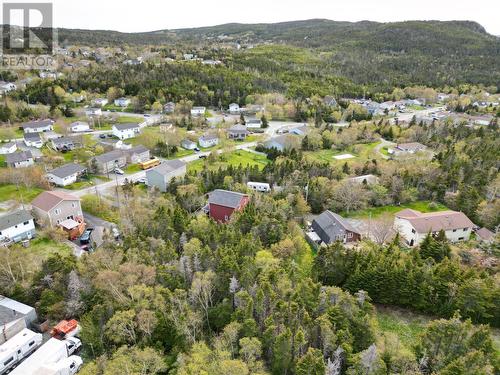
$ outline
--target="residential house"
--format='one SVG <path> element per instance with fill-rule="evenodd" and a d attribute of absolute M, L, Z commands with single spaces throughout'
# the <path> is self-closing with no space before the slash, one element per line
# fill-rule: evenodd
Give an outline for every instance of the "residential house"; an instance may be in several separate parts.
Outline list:
<path fill-rule="evenodd" d="M 8 243 L 13 242 L 18 242 L 27 239 L 32 239 L 35 235 L 35 229 L 34 220 L 31 214 L 25 210 L 17 210 L 0 216 L 0 242 Z"/>
<path fill-rule="evenodd" d="M 146 171 L 147 184 L 150 188 L 153 186 L 157 188 L 162 192 L 166 192 L 169 184 L 172 179 L 186 175 L 186 163 L 180 160 L 175 159 L 173 160 L 169 160 L 162 163 L 158 166 L 154 168 L 150 169 Z"/>
<path fill-rule="evenodd" d="M 40 120 L 28 122 L 21 124 L 22 129 L 23 127 L 24 133 L 37 133 L 48 132 L 53 130 L 53 121 L 49 119 L 45 119 L 47 120 Z"/>
<path fill-rule="evenodd" d="M 219 141 L 219 139 L 216 135 L 210 134 L 206 134 L 199 137 L 198 141 L 200 146 L 204 148 L 208 148 L 217 145 Z"/>
<path fill-rule="evenodd" d="M 130 123 L 126 123 L 124 124 L 114 124 L 112 127 L 112 131 L 113 135 L 122 140 L 126 139 L 133 138 L 139 134 L 140 132 L 140 127 L 138 124 Z"/>
<path fill-rule="evenodd" d="M 263 144 L 265 148 L 270 149 L 275 149 L 281 152 L 290 149 L 296 149 L 300 147 L 301 143 L 300 138 L 288 134 L 284 134 L 270 139 Z"/>
<path fill-rule="evenodd" d="M 64 187 L 71 184 L 75 182 L 83 175 L 87 172 L 87 168 L 81 165 L 74 163 L 70 163 L 57 168 L 52 170 L 47 173 L 47 179 L 52 183 L 58 186 Z"/>
<path fill-rule="evenodd" d="M 227 130 L 228 135 L 229 139 L 242 140 L 244 140 L 248 134 L 248 131 L 245 125 L 237 124 Z"/>
<path fill-rule="evenodd" d="M 229 103 L 229 112 L 232 114 L 239 114 L 241 111 L 239 104 L 235 103 L 231 103 L 230 105 Z"/>
<path fill-rule="evenodd" d="M 327 245 L 337 241 L 345 243 L 350 243 L 358 241 L 361 239 L 361 234 L 348 223 L 343 217 L 328 210 L 326 210 L 312 221 L 312 228 L 321 240 L 321 242 Z"/>
<path fill-rule="evenodd" d="M 34 159 L 32 153 L 28 150 L 29 151 L 14 152 L 16 153 L 8 154 L 6 156 L 6 163 L 8 167 L 17 168 L 21 168 L 28 167 L 34 165 Z"/>
<path fill-rule="evenodd" d="M 45 224 L 51 227 L 59 226 L 67 220 L 77 221 L 83 219 L 83 214 L 80 202 L 80 198 L 62 191 L 44 191 L 33 200 L 32 203 L 33 214 L 37 220 L 38 223 Z"/>
<path fill-rule="evenodd" d="M 198 107 L 193 107 L 191 110 L 191 116 L 196 117 L 202 116 L 204 115 L 206 111 L 206 107 L 202 106 L 196 106 Z"/>
<path fill-rule="evenodd" d="M 393 149 L 393 153 L 397 155 L 400 154 L 414 154 L 418 152 L 426 150 L 427 148 L 426 146 L 418 142 L 410 142 L 412 143 L 407 143 L 397 144 L 397 146 Z"/>
<path fill-rule="evenodd" d="M 70 124 L 70 130 L 73 132 L 85 132 L 90 131 L 90 127 L 88 123 L 86 122 L 81 121 L 77 121 Z"/>
<path fill-rule="evenodd" d="M 114 100 L 114 104 L 115 106 L 124 107 L 128 107 L 130 105 L 131 101 L 132 100 L 123 97 Z"/>
<path fill-rule="evenodd" d="M 171 114 L 175 112 L 175 106 L 176 106 L 174 102 L 169 102 L 165 104 L 163 108 L 164 113 L 169 114 Z"/>
<path fill-rule="evenodd" d="M 468 240 L 475 225 L 464 213 L 455 211 L 446 211 L 426 213 L 422 213 L 418 211 L 410 209 L 405 209 L 395 214 L 394 229 L 400 233 L 401 237 L 405 240 L 407 245 L 412 246 L 420 244 L 428 234 L 436 235 L 442 230 L 444 231 L 447 239 L 452 242 Z"/>
<path fill-rule="evenodd" d="M 64 136 L 66 137 L 53 138 L 51 141 L 52 146 L 56 151 L 63 152 L 71 151 L 79 146 L 81 147 L 81 145 L 78 141 L 77 138 L 79 137 L 74 137 Z"/>
<path fill-rule="evenodd" d="M 235 211 L 242 211 L 249 201 L 249 197 L 245 194 L 225 190 L 217 189 L 208 194 L 208 212 L 210 217 L 214 220 L 221 223 L 227 222 Z"/>
<path fill-rule="evenodd" d="M 87 107 L 89 108 L 85 108 L 85 115 L 89 117 L 97 117 L 102 116 L 102 109 L 99 107 Z"/>
<path fill-rule="evenodd" d="M 114 138 L 106 138 L 104 139 L 100 139 L 99 141 L 99 145 L 103 147 L 105 151 L 111 151 L 115 149 L 119 149 L 124 150 L 132 148 L 132 145 L 125 143 L 121 140 Z"/>
<path fill-rule="evenodd" d="M 98 173 L 107 173 L 111 172 L 116 168 L 121 168 L 127 165 L 127 158 L 125 154 L 124 154 L 122 150 L 117 149 L 97 156 L 91 159 L 90 164 L 91 162 L 91 167 L 96 169 Z"/>
<path fill-rule="evenodd" d="M 187 150 L 195 150 L 193 149 L 197 148 L 197 144 L 194 142 L 188 139 L 183 139 L 180 144 L 182 148 L 186 149 Z"/>
<path fill-rule="evenodd" d="M 332 96 L 325 96 L 323 100 L 324 105 L 328 106 L 329 107 L 335 107 L 337 106 L 337 102 L 335 98 Z"/>
<path fill-rule="evenodd" d="M 264 105 L 257 104 L 253 104 L 241 109 L 240 108 L 240 112 L 243 112 L 247 114 L 254 114 L 265 111 L 265 109 Z"/>
<path fill-rule="evenodd" d="M 42 79 L 56 79 L 58 75 L 57 74 L 56 72 L 46 71 L 42 71 L 40 72 L 39 73 L 39 77 Z"/>
<path fill-rule="evenodd" d="M 254 191 L 261 192 L 270 192 L 271 190 L 269 183 L 253 182 L 249 181 L 248 183 L 247 181 L 247 187 L 252 190 Z"/>
<path fill-rule="evenodd" d="M 40 148 L 42 147 L 44 143 L 39 133 L 25 133 L 24 136 L 24 142 L 27 147 L 31 147 Z"/>
<path fill-rule="evenodd" d="M 4 143 L 0 144 L 0 154 L 2 155 L 15 153 L 17 149 L 17 144 L 14 142 L 6 142 L 8 143 Z"/>
<path fill-rule="evenodd" d="M 349 178 L 347 179 L 348 181 L 353 183 L 360 184 L 373 185 L 378 183 L 378 177 L 374 175 L 370 174 L 366 175 L 365 175 Z"/>
<path fill-rule="evenodd" d="M 484 227 L 479 229 L 475 232 L 477 239 L 483 242 L 489 243 L 493 241 L 495 237 L 495 233 Z"/>
<path fill-rule="evenodd" d="M 139 145 L 126 150 L 123 150 L 123 152 L 126 156 L 126 159 L 128 163 L 139 163 L 144 162 L 150 160 L 150 150 L 146 148 L 146 147 L 142 145 Z"/>
<path fill-rule="evenodd" d="M 245 117 L 245 124 L 247 128 L 261 128 L 262 126 L 262 120 L 256 117 L 252 117 L 254 116 L 250 117 Z"/>
<path fill-rule="evenodd" d="M 92 104 L 97 107 L 102 107 L 108 104 L 108 99 L 106 98 L 97 98 L 93 100 L 92 99 Z"/>
<path fill-rule="evenodd" d="M 34 308 L 4 296 L 0 295 L 0 345 L 4 344 L 7 341 L 26 328 L 31 328 L 31 326 L 37 319 L 37 315 Z"/>

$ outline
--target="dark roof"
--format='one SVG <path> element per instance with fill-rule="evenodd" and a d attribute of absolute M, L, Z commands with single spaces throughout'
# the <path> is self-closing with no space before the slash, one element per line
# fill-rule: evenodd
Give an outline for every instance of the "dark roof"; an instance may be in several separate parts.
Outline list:
<path fill-rule="evenodd" d="M 98 163 L 105 163 L 121 158 L 125 157 L 123 151 L 119 150 L 115 150 L 96 156 L 95 159 Z"/>
<path fill-rule="evenodd" d="M 85 167 L 78 164 L 72 163 L 70 163 L 57 168 L 47 172 L 58 177 L 62 178 L 70 176 L 76 173 L 80 173 L 87 169 Z"/>
<path fill-rule="evenodd" d="M 218 189 L 209 193 L 209 204 L 214 204 L 218 205 L 232 208 L 236 208 L 240 205 L 243 198 L 248 196 L 242 193 L 229 191 L 225 190 Z"/>
<path fill-rule="evenodd" d="M 73 144 L 74 142 L 72 137 L 61 137 L 57 138 L 54 138 L 52 139 L 52 143 L 55 145 L 62 145 L 69 144 Z"/>
<path fill-rule="evenodd" d="M 329 237 L 330 241 L 333 240 L 339 236 L 343 236 L 346 231 L 354 232 L 359 234 L 343 217 L 328 210 L 326 210 L 315 219 L 314 221 L 326 234 Z M 321 236 L 322 235 L 318 233 Z"/>
<path fill-rule="evenodd" d="M 0 216 L 0 231 L 1 231 L 24 222 L 33 219 L 33 218 L 29 212 L 25 210 L 20 210 L 12 212 L 6 214 L 2 216 Z"/>
<path fill-rule="evenodd" d="M 115 124 L 114 126 L 116 129 L 121 131 L 131 129 L 139 128 L 139 124 L 133 123 L 125 123 L 123 124 Z"/>
<path fill-rule="evenodd" d="M 38 133 L 25 133 L 24 135 L 24 139 L 30 141 L 36 141 L 41 140 L 40 134 Z"/>
<path fill-rule="evenodd" d="M 9 163 L 13 163 L 25 161 L 33 158 L 31 151 L 22 151 L 20 152 L 16 152 L 11 154 L 7 154 L 6 157 L 6 162 Z"/>
<path fill-rule="evenodd" d="M 164 175 L 166 175 L 172 172 L 185 166 L 186 166 L 186 162 L 179 160 L 175 159 L 173 160 L 168 160 L 162 163 L 158 166 L 150 170 L 158 173 Z"/>
<path fill-rule="evenodd" d="M 139 145 L 123 151 L 130 155 L 135 154 L 141 154 L 147 152 L 149 152 L 149 149 L 142 145 Z"/>
<path fill-rule="evenodd" d="M 34 128 L 45 127 L 49 125 L 52 125 L 53 121 L 49 119 L 44 120 L 32 121 L 24 123 L 20 126 L 24 129 L 29 128 Z"/>

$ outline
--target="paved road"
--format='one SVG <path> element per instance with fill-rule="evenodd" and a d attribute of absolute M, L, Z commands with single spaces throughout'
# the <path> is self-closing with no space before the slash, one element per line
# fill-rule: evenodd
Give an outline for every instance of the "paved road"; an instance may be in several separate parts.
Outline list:
<path fill-rule="evenodd" d="M 381 149 L 384 147 L 392 147 L 396 146 L 396 143 L 388 141 L 382 138 L 380 138 L 380 143 L 373 149 L 380 154 L 382 158 L 387 159 L 389 159 L 389 156 L 386 155 L 381 152 Z"/>

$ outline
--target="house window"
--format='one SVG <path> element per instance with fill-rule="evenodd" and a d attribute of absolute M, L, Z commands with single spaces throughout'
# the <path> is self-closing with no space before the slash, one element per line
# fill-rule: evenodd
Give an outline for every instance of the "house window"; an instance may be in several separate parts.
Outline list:
<path fill-rule="evenodd" d="M 463 230 L 465 233 L 468 229 L 469 228 L 463 228 Z"/>
<path fill-rule="evenodd" d="M 29 221 L 26 221 L 22 224 L 25 225 L 29 225 Z"/>
<path fill-rule="evenodd" d="M 458 240 L 464 240 L 464 237 L 459 237 Z"/>
<path fill-rule="evenodd" d="M 227 215 L 225 215 L 224 218 L 226 220 L 228 220 L 229 219 Z"/>
<path fill-rule="evenodd" d="M 55 209 L 54 212 L 57 216 L 58 215 L 61 213 L 60 209 Z"/>
<path fill-rule="evenodd" d="M 75 208 L 76 207 L 75 203 L 73 203 L 71 204 L 72 208 Z"/>
<path fill-rule="evenodd" d="M 415 229 L 412 228 L 411 232 L 414 234 L 416 233 Z"/>
<path fill-rule="evenodd" d="M 352 232 L 348 232 L 347 236 L 348 238 L 352 238 L 353 235 Z"/>
<path fill-rule="evenodd" d="M 456 232 L 456 229 L 453 229 L 453 232 Z"/>

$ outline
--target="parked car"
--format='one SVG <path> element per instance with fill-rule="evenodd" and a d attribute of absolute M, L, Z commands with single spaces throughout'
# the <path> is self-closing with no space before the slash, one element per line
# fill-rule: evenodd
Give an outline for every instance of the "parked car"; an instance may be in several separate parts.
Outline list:
<path fill-rule="evenodd" d="M 136 180 L 137 185 L 138 184 L 146 184 L 147 180 L 146 177 L 143 177 Z"/>
<path fill-rule="evenodd" d="M 99 138 L 104 139 L 106 138 L 106 135 L 105 134 L 101 134 L 100 133 Z"/>
<path fill-rule="evenodd" d="M 119 168 L 115 168 L 114 171 L 114 173 L 120 175 L 124 175 L 124 171 L 123 170 Z"/>
<path fill-rule="evenodd" d="M 200 152 L 200 149 L 197 147 L 195 147 L 194 150 L 196 152 Z"/>
<path fill-rule="evenodd" d="M 84 232 L 80 237 L 79 240 L 80 244 L 88 244 L 90 243 L 90 239 L 93 228 L 87 228 Z"/>
<path fill-rule="evenodd" d="M 120 234 L 119 230 L 115 227 L 112 227 L 111 230 L 113 236 L 115 240 L 118 240 L 120 238 Z"/>
<path fill-rule="evenodd" d="M 107 134 L 108 139 L 109 138 L 112 138 L 113 136 L 113 134 L 109 133 L 111 134 Z"/>
<path fill-rule="evenodd" d="M 199 156 L 200 159 L 204 159 L 207 158 L 207 155 L 203 155 L 205 154 Z"/>

